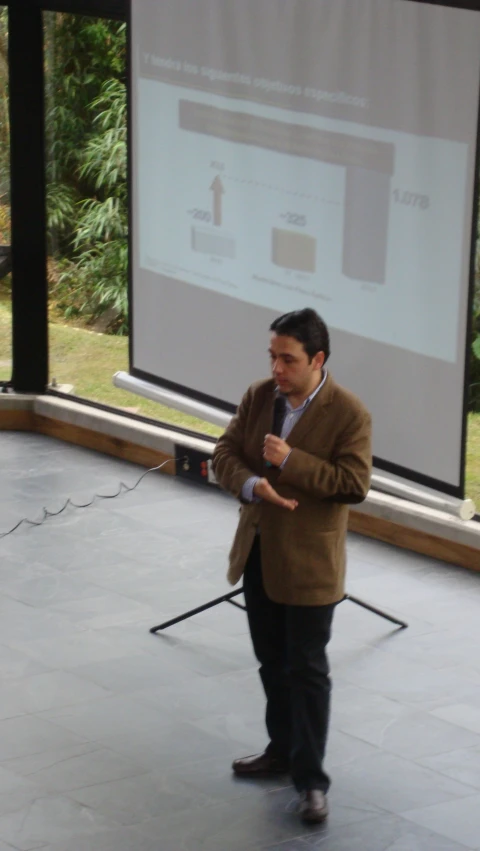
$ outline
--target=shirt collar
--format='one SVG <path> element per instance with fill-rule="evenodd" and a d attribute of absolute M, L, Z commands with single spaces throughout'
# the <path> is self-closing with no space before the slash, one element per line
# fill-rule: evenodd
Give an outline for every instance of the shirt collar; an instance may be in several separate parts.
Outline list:
<path fill-rule="evenodd" d="M 298 412 L 303 411 L 320 391 L 324 385 L 328 374 L 326 368 L 323 371 L 323 376 L 321 381 L 317 387 L 307 398 L 302 405 L 294 409 L 292 407 L 290 403 L 288 398 L 286 398 L 286 407 L 289 412 L 293 411 Z"/>

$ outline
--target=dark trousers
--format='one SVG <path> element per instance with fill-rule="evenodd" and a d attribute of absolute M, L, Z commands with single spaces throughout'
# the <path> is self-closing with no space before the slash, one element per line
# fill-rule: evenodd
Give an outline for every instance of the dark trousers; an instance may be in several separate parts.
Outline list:
<path fill-rule="evenodd" d="M 335 604 L 323 606 L 304 606 L 282 605 L 272 602 L 266 595 L 263 584 L 261 568 L 260 539 L 256 537 L 244 571 L 244 593 L 251 636 L 255 654 L 260 664 L 260 673 L 266 696 L 266 725 L 270 740 L 268 748 L 272 753 L 289 763 L 293 781 L 298 791 L 312 789 L 329 790 L 330 780 L 323 767 L 329 720 L 331 686 L 326 648 L 330 638 L 332 621 Z"/>

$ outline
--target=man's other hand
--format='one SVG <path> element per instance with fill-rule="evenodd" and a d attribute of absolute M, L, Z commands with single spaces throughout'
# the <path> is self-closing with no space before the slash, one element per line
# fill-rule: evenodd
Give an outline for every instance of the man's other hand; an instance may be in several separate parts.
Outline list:
<path fill-rule="evenodd" d="M 255 485 L 253 492 L 255 496 L 269 502 L 291 511 L 295 510 L 298 505 L 297 500 L 292 499 L 288 499 L 281 497 L 265 478 L 260 478 Z"/>
<path fill-rule="evenodd" d="M 291 447 L 283 440 L 279 437 L 271 434 L 267 434 L 264 443 L 264 450 L 263 454 L 266 461 L 271 463 L 274 467 L 280 467 L 291 451 Z"/>

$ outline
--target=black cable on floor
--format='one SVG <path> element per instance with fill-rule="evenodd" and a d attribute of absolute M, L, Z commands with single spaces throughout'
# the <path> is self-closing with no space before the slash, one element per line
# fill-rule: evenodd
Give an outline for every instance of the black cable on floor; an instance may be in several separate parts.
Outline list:
<path fill-rule="evenodd" d="M 42 518 L 36 521 L 25 518 L 21 520 L 12 528 L 6 532 L 0 534 L 1 539 L 13 533 L 23 524 L 27 524 L 31 526 L 40 526 L 50 517 L 55 517 L 61 514 L 69 506 L 80 509 L 86 508 L 92 505 L 96 499 L 113 499 L 119 496 L 123 491 L 130 492 L 136 489 L 141 482 L 149 473 L 157 471 L 163 468 L 167 463 L 176 463 L 179 459 L 168 459 L 161 464 L 144 472 L 133 486 L 127 486 L 124 482 L 120 482 L 120 486 L 116 493 L 110 494 L 94 494 L 93 498 L 88 502 L 83 504 L 75 503 L 72 499 L 68 498 L 60 509 L 54 513 L 43 507 L 43 513 Z"/>

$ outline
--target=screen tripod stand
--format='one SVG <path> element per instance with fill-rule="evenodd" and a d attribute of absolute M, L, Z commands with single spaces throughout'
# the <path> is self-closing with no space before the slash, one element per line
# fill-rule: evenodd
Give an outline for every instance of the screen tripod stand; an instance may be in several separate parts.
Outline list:
<path fill-rule="evenodd" d="M 226 594 L 212 600 L 207 603 L 193 609 L 163 623 L 151 628 L 150 633 L 155 634 L 211 608 L 225 602 L 245 611 L 247 608 L 233 599 L 244 592 L 242 587 Z M 408 627 L 407 623 L 402 621 L 374 606 L 365 602 L 358 598 L 347 593 L 344 597 L 342 602 L 345 600 L 349 600 L 359 606 L 379 616 L 403 629 Z"/>

